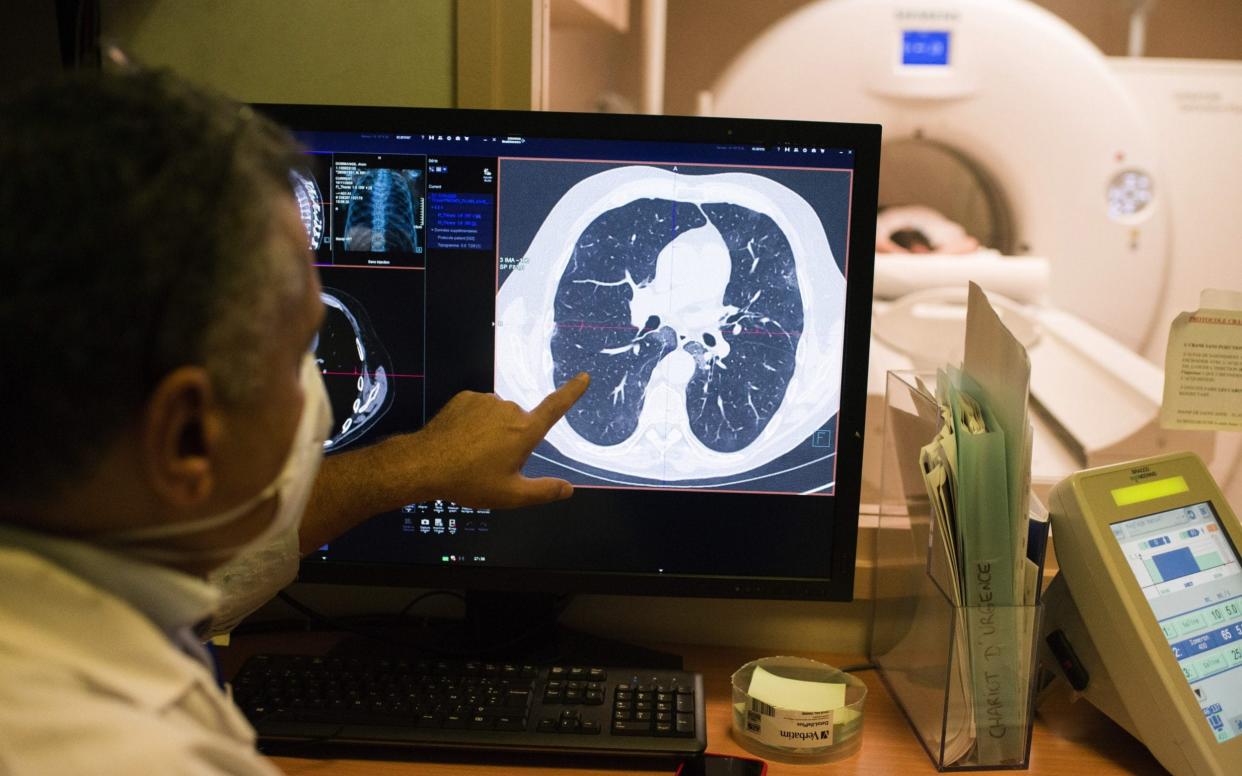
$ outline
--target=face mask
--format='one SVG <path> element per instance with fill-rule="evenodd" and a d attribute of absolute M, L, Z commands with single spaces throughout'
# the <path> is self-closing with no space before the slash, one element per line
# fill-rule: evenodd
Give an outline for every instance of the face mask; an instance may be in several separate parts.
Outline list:
<path fill-rule="evenodd" d="M 108 536 L 107 544 L 124 546 L 127 554 L 157 562 L 222 561 L 232 558 L 251 548 L 262 546 L 277 536 L 299 525 L 323 456 L 323 443 L 331 431 L 332 413 L 330 404 L 314 355 L 308 352 L 303 359 L 300 377 L 304 400 L 301 416 L 284 466 L 273 482 L 252 498 L 224 512 L 191 521 L 140 528 Z M 278 497 L 276 512 L 270 524 L 259 534 L 240 545 L 229 547 L 179 550 L 150 546 L 128 546 L 134 543 L 187 535 L 209 531 L 236 521 L 273 497 Z"/>

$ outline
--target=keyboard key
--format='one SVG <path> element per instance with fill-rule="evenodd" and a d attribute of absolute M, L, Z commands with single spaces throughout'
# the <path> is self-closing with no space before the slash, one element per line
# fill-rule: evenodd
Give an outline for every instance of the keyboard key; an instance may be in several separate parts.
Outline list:
<path fill-rule="evenodd" d="M 528 689 L 512 689 L 507 692 L 504 701 L 504 705 L 510 708 L 525 708 L 529 705 L 531 698 L 531 691 Z"/>
<path fill-rule="evenodd" d="M 612 727 L 613 733 L 619 735 L 648 735 L 651 731 L 651 725 L 647 722 L 639 722 L 631 720 L 614 720 Z"/>

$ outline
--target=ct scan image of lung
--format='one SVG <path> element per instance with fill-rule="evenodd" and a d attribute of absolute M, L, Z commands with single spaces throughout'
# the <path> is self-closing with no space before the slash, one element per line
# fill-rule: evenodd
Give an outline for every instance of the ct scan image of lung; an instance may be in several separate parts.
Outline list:
<path fill-rule="evenodd" d="M 370 323 L 366 310 L 357 300 L 339 289 L 324 287 L 321 292 L 321 299 L 325 307 L 325 319 L 312 347 L 326 386 L 333 412 L 334 424 L 331 435 L 324 443 L 325 451 L 334 451 L 361 439 L 384 415 L 393 403 L 392 362 Z"/>
<path fill-rule="evenodd" d="M 845 284 L 819 215 L 799 193 L 760 172 L 685 172 L 632 164 L 593 174 L 572 186 L 547 213 L 517 268 L 503 276 L 497 295 L 496 393 L 528 407 L 581 370 L 592 374 L 590 388 L 546 437 L 565 476 L 577 470 L 611 484 L 686 487 L 745 487 L 776 492 L 808 492 L 832 485 L 834 467 L 829 463 L 823 481 L 807 485 L 807 473 L 772 469 L 772 464 L 800 446 L 808 451 L 788 467 L 801 470 L 832 457 L 829 450 L 810 450 L 809 440 L 838 413 Z"/>

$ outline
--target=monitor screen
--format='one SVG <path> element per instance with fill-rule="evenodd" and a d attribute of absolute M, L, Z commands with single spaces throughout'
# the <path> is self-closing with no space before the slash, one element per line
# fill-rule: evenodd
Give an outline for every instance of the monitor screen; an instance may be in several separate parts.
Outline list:
<path fill-rule="evenodd" d="M 319 272 L 327 316 L 315 347 L 336 416 L 328 455 L 422 426 L 458 390 L 492 391 L 527 408 L 580 370 L 591 373 L 590 389 L 532 454 L 528 474 L 564 478 L 576 486 L 568 501 L 502 513 L 436 500 L 375 517 L 304 560 L 301 580 L 513 590 L 849 600 L 852 589 L 866 381 L 880 129 L 874 125 L 520 112 L 301 106 L 259 106 L 294 132 L 309 152 L 292 180 Z"/>

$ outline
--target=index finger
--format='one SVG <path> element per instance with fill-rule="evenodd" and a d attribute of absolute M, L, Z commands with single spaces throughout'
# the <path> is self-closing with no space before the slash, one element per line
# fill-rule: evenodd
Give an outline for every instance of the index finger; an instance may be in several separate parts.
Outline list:
<path fill-rule="evenodd" d="M 530 413 L 538 427 L 541 436 L 547 433 L 555 423 L 561 419 L 569 409 L 584 393 L 589 385 L 590 377 L 586 372 L 581 372 L 544 398 Z"/>

